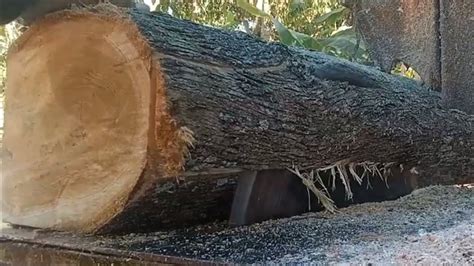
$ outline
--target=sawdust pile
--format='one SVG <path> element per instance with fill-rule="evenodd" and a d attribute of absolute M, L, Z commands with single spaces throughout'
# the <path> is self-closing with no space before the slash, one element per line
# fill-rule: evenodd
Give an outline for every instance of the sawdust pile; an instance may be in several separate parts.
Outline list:
<path fill-rule="evenodd" d="M 292 218 L 276 220 L 241 228 L 230 229 L 223 223 L 207 225 L 183 230 L 142 235 L 131 235 L 115 239 L 115 246 L 134 250 L 223 262 L 242 263 L 354 263 L 403 264 L 421 263 L 434 264 L 447 263 L 457 265 L 474 263 L 474 186 L 454 187 L 435 186 L 418 190 L 411 194 L 395 201 L 355 205 L 341 210 L 338 214 L 322 213 L 314 213 Z"/>

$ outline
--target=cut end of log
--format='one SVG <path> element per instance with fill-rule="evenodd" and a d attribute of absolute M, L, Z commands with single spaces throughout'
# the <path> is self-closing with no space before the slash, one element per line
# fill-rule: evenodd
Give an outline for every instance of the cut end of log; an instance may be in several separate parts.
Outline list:
<path fill-rule="evenodd" d="M 140 179 L 146 166 L 153 165 L 164 175 L 181 170 L 190 136 L 179 129 L 167 113 L 164 85 L 157 66 L 153 63 L 151 50 L 133 23 L 107 15 L 78 11 L 64 11 L 47 17 L 30 28 L 18 41 L 9 54 L 8 62 L 7 95 L 8 101 L 6 105 L 4 147 L 12 156 L 4 160 L 3 183 L 3 207 L 4 219 L 13 224 L 88 232 L 96 231 L 122 211 L 139 184 L 146 186 L 146 182 Z"/>

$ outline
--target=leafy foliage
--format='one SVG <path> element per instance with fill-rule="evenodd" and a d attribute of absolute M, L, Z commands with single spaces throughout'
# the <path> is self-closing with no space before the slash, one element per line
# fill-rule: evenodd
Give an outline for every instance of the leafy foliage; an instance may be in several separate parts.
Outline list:
<path fill-rule="evenodd" d="M 322 52 L 332 55 L 363 63 L 371 63 L 366 48 L 352 27 L 352 17 L 348 9 L 340 5 L 338 0 L 143 0 L 155 10 L 169 13 L 178 18 L 191 20 L 198 23 L 233 30 L 242 30 L 269 41 L 279 41 L 287 45 L 297 46 Z M 0 27 L 0 92 L 3 91 L 6 68 L 5 63 L 5 57 L 11 34 L 5 27 Z M 394 71 L 409 77 L 417 77 L 417 73 L 410 69 L 405 69 L 401 66 Z"/>
<path fill-rule="evenodd" d="M 5 26 L 0 26 L 0 96 L 3 95 L 4 90 L 5 86 L 6 66 L 6 59 L 8 48 L 18 37 L 21 32 L 21 25 L 13 22 Z"/>
<path fill-rule="evenodd" d="M 299 1 L 295 0 L 291 2 L 287 8 L 281 8 L 286 5 L 274 5 L 272 10 L 275 14 L 268 14 L 251 5 L 245 0 L 240 0 L 236 2 L 241 8 L 254 15 L 271 19 L 278 34 L 280 41 L 285 44 L 298 46 L 327 53 L 331 55 L 342 57 L 351 60 L 362 62 L 368 61 L 367 52 L 364 45 L 360 41 L 352 27 L 345 25 L 349 18 L 350 12 L 344 7 L 338 6 L 337 2 L 328 0 L 324 1 Z M 287 25 L 295 25 L 295 28 L 299 28 L 298 25 L 304 25 L 300 28 L 303 32 L 296 30 L 291 30 L 275 17 L 282 15 L 286 19 Z M 320 14 L 324 5 L 315 6 L 317 2 L 325 3 L 330 10 L 324 14 Z M 284 14 L 277 14 L 278 10 Z M 308 16 L 307 12 L 313 12 Z"/>
<path fill-rule="evenodd" d="M 402 62 L 399 62 L 390 73 L 400 75 L 402 76 L 417 80 L 421 80 L 421 78 L 417 72 L 416 71 L 416 70 L 411 67 L 407 65 Z"/>
<path fill-rule="evenodd" d="M 279 41 L 287 45 L 292 45 L 323 52 L 332 55 L 364 63 L 369 62 L 369 57 L 364 44 L 359 40 L 357 35 L 351 26 L 351 16 L 348 9 L 340 5 L 337 0 L 186 0 L 148 0 L 156 10 L 169 13 L 179 18 L 192 20 L 198 23 L 229 29 L 240 29 L 261 38 L 271 41 Z"/>
<path fill-rule="evenodd" d="M 227 1 L 227 0 L 152 0 L 152 10 L 169 13 L 178 18 L 191 20 L 198 23 L 213 26 L 231 29 L 235 29 L 241 21 L 252 18 L 252 16 L 247 14 L 236 5 L 234 0 Z"/>
<path fill-rule="evenodd" d="M 316 37 L 328 37 L 340 27 L 349 22 L 350 14 L 347 9 L 341 6 L 337 0 L 300 0 L 280 1 L 269 1 L 270 5 L 270 11 L 271 15 L 280 19 L 283 24 L 295 31 Z"/>
<path fill-rule="evenodd" d="M 6 36 L 5 27 L 1 26 L 3 27 L 0 27 L 0 95 L 3 95 L 5 84 L 6 66 L 6 55 L 8 44 L 7 38 Z"/>

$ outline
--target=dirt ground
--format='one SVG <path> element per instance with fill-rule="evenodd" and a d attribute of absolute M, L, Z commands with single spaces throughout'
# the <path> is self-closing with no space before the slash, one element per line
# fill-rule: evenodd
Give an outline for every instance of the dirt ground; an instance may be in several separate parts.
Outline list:
<path fill-rule="evenodd" d="M 397 200 L 380 203 L 371 203 L 356 205 L 340 210 L 339 214 L 313 213 L 288 219 L 276 220 L 241 228 L 229 229 L 224 223 L 202 226 L 184 230 L 143 235 L 130 235 L 116 239 L 115 243 L 117 247 L 141 251 L 224 262 L 243 263 L 281 263 L 380 264 L 452 264 L 459 265 L 474 264 L 474 186 L 457 187 L 451 186 L 447 187 L 435 186 L 418 190 L 412 194 Z"/>
<path fill-rule="evenodd" d="M 273 264 L 301 263 L 350 265 L 355 264 L 438 265 L 442 264 L 459 265 L 474 265 L 474 186 L 437 186 L 420 189 L 409 195 L 394 201 L 354 205 L 340 210 L 338 214 L 312 213 L 292 218 L 275 220 L 239 228 L 229 228 L 224 222 L 173 231 L 110 237 L 79 236 L 66 233 L 34 232 L 34 237 L 24 235 L 22 239 L 33 239 L 43 244 L 61 247 L 74 247 L 78 250 L 105 250 L 109 249 L 160 255 L 176 256 L 222 263 Z M 0 235 L 5 237 L 10 229 L 3 229 Z M 18 237 L 22 234 L 12 233 Z"/>

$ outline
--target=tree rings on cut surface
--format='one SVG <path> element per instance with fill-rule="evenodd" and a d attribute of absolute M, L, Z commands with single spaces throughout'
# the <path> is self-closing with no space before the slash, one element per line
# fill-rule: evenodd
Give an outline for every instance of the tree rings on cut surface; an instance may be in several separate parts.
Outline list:
<path fill-rule="evenodd" d="M 66 11 L 48 17 L 30 28 L 19 40 L 9 53 L 8 64 L 7 94 L 5 146 L 12 156 L 4 161 L 3 182 L 3 212 L 5 220 L 15 224 L 35 227 L 63 229 L 90 232 L 96 231 L 121 212 L 136 187 L 151 156 L 147 152 L 153 132 L 151 114 L 161 115 L 150 108 L 162 82 L 157 81 L 152 68 L 151 51 L 133 23 L 103 15 L 81 12 Z"/>

